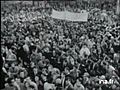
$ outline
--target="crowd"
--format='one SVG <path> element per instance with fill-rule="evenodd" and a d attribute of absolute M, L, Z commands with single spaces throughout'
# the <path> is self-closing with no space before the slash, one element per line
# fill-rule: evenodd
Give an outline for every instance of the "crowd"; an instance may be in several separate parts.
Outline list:
<path fill-rule="evenodd" d="M 49 2 L 46 3 L 46 8 L 42 8 L 36 7 L 29 5 L 25 5 L 21 4 L 13 5 L 4 4 L 1 8 L 1 57 L 3 66 L 1 67 L 4 75 L 2 76 L 6 79 L 3 80 L 4 87 L 3 85 L 4 90 L 120 90 L 120 22 L 117 16 L 112 8 L 110 10 L 106 10 L 98 7 L 94 5 L 82 2 L 78 5 L 76 5 L 76 2 L 69 3 L 71 2 L 53 2 L 55 3 Z M 59 11 L 68 10 L 72 12 L 78 12 L 85 9 L 89 12 L 88 22 L 74 22 L 54 19 L 50 17 L 51 12 L 53 8 Z M 100 80 L 105 80 L 110 81 L 108 80 L 112 79 L 114 83 L 105 84 L 100 82 Z"/>

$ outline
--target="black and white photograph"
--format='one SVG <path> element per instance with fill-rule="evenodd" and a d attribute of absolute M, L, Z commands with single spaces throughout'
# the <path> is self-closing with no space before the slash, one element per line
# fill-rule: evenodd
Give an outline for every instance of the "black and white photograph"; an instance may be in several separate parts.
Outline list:
<path fill-rule="evenodd" d="M 120 90 L 120 0 L 2 0 L 1 3 L 1 46 L 0 69 L 0 90 Z"/>

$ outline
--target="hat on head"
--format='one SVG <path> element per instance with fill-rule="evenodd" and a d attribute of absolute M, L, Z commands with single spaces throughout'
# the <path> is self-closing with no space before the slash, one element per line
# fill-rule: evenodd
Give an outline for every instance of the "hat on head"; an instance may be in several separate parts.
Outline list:
<path fill-rule="evenodd" d="M 101 78 L 100 79 L 104 80 L 105 78 L 105 76 L 103 75 L 99 77 Z"/>
<path fill-rule="evenodd" d="M 57 86 L 58 84 L 62 84 L 60 83 L 62 82 L 60 78 L 57 78 L 56 81 Z"/>
<path fill-rule="evenodd" d="M 83 76 L 86 77 L 90 76 L 89 75 L 88 71 L 87 73 L 86 71 Z"/>

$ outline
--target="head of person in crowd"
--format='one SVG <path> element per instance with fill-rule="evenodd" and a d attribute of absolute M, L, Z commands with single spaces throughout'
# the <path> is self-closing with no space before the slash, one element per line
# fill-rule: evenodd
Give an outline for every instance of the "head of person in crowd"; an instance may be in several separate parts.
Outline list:
<path fill-rule="evenodd" d="M 84 90 L 85 89 L 80 80 L 78 79 L 77 79 L 75 84 L 74 87 L 75 90 Z"/>

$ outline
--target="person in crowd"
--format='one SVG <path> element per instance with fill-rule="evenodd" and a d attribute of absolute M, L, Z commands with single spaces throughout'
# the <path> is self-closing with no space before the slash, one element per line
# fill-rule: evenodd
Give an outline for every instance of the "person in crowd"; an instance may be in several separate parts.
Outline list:
<path fill-rule="evenodd" d="M 79 79 L 77 79 L 76 83 L 74 85 L 74 90 L 84 90 L 85 89 L 83 85 L 81 83 Z"/>
<path fill-rule="evenodd" d="M 71 81 L 70 77 L 67 77 L 65 81 L 65 90 L 74 90 L 74 88 L 71 82 Z"/>
<path fill-rule="evenodd" d="M 7 82 L 5 86 L 5 90 L 20 90 L 20 87 L 17 83 L 13 78 L 8 78 Z M 4 89 L 3 88 L 3 90 L 4 90 Z"/>
<path fill-rule="evenodd" d="M 44 83 L 44 90 L 55 90 L 55 88 L 56 88 L 54 84 L 52 84 L 52 80 L 53 82 L 52 77 L 49 76 L 48 80 Z"/>

